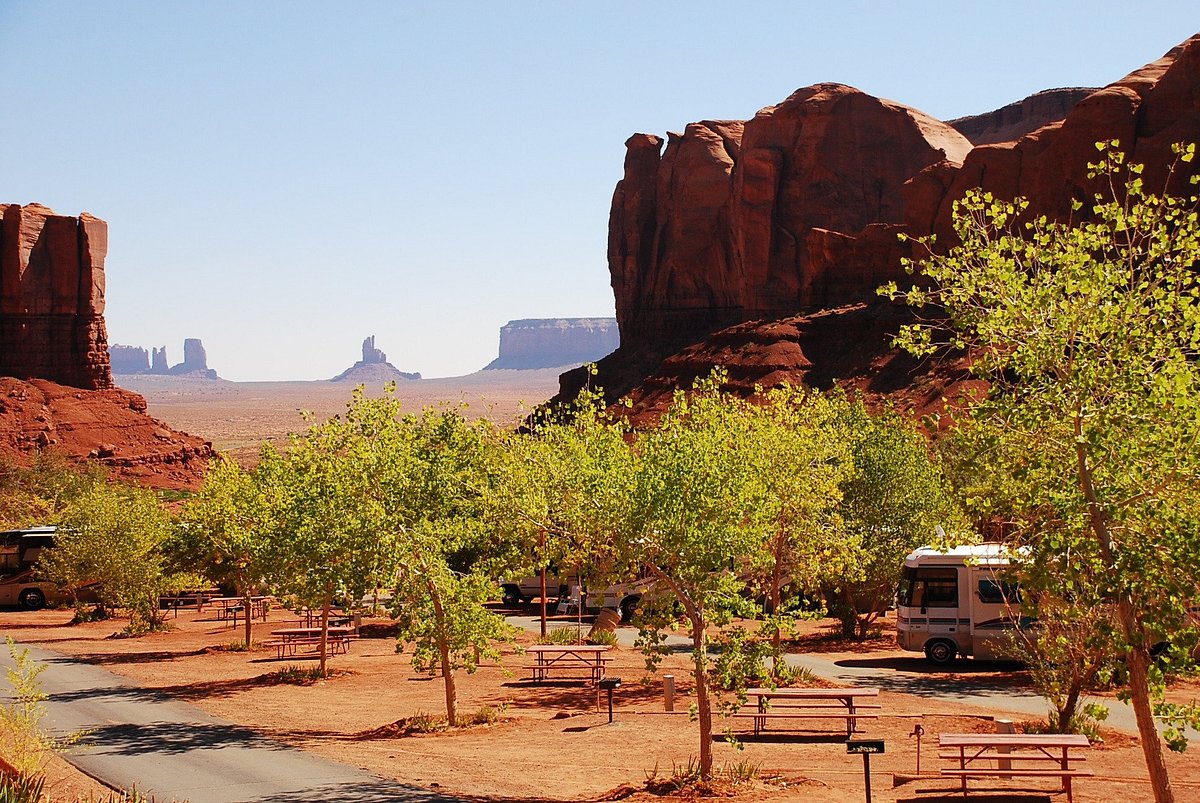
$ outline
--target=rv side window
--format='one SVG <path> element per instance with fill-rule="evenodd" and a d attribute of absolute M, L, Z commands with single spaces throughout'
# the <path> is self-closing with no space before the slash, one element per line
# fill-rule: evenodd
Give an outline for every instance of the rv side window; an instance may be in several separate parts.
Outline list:
<path fill-rule="evenodd" d="M 981 602 L 995 604 L 1016 604 L 1020 602 L 1020 594 L 1018 586 L 1014 583 L 987 578 L 981 578 L 978 583 L 978 594 Z"/>
<path fill-rule="evenodd" d="M 958 607 L 958 570 L 954 568 L 931 568 L 918 568 L 915 577 L 912 606 L 921 607 Z"/>

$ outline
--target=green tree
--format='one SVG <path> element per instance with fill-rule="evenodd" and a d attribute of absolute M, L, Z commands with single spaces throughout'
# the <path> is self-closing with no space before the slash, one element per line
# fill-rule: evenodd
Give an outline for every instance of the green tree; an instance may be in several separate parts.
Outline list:
<path fill-rule="evenodd" d="M 455 670 L 475 671 L 483 658 L 499 658 L 495 642 L 512 637 L 502 618 L 488 611 L 483 604 L 492 598 L 495 587 L 491 563 L 485 559 L 483 502 L 489 493 L 494 432 L 486 421 L 468 423 L 457 408 L 427 409 L 420 415 L 403 414 L 392 383 L 379 398 L 368 398 L 357 389 L 344 417 L 328 423 L 325 430 L 340 458 L 346 480 L 342 491 L 365 532 L 371 534 L 374 563 L 365 570 L 386 576 L 393 590 L 393 605 L 401 625 L 400 642 L 412 641 L 415 668 L 439 672 L 443 680 L 448 723 L 458 723 Z"/>
<path fill-rule="evenodd" d="M 371 498 L 365 493 L 362 466 L 353 451 L 359 446 L 345 420 L 338 416 L 292 437 L 285 454 L 266 444 L 255 472 L 260 491 L 268 501 L 271 526 L 264 552 L 270 586 L 309 608 L 320 610 L 319 673 L 327 674 L 329 616 L 335 601 L 354 606 L 377 584 L 378 574 L 391 564 L 392 545 L 387 533 L 378 529 Z"/>
<path fill-rule="evenodd" d="M 649 604 L 643 614 L 643 625 L 655 632 L 675 618 L 673 607 L 678 606 L 691 632 L 696 715 L 699 724 L 700 774 L 706 780 L 712 777 L 712 725 L 713 703 L 707 628 L 728 623 L 734 611 L 745 611 L 745 584 L 740 575 L 746 565 L 762 565 L 769 541 L 763 535 L 778 524 L 760 510 L 759 474 L 746 446 L 753 441 L 755 417 L 749 403 L 718 392 L 720 374 L 700 383 L 691 393 L 679 392 L 657 427 L 640 433 L 635 448 L 633 488 L 622 537 L 616 540 L 631 567 L 655 579 L 668 606 Z"/>
<path fill-rule="evenodd" d="M 1196 270 L 1200 255 L 1197 197 L 1149 194 L 1142 185 L 1140 165 L 1127 165 L 1115 142 L 1099 143 L 1100 161 L 1090 167 L 1108 186 L 1084 209 L 1082 222 L 1064 223 L 1029 217 L 1026 204 L 974 191 L 956 206 L 955 227 L 962 244 L 919 263 L 925 281 L 903 294 L 913 306 L 940 308 L 944 318 L 906 328 L 898 342 L 917 354 L 930 354 L 942 343 L 968 349 L 977 372 L 991 382 L 991 392 L 971 413 L 992 435 L 988 472 L 1004 479 L 1015 530 L 1023 535 L 1032 563 L 1059 565 L 1066 588 L 1090 586 L 1114 610 L 1113 648 L 1123 659 L 1146 762 L 1157 803 L 1175 800 L 1155 723 L 1156 712 L 1176 728 L 1167 733 L 1170 747 L 1186 746 L 1177 727 L 1197 713 L 1161 703 L 1162 669 L 1150 657 L 1154 644 L 1170 639 L 1195 639 L 1187 611 L 1200 585 L 1200 290 Z M 1195 147 L 1179 148 L 1181 171 L 1192 162 Z"/>
<path fill-rule="evenodd" d="M 274 562 L 269 535 L 273 529 L 272 506 L 257 470 L 245 470 L 227 456 L 222 456 L 209 465 L 201 491 L 186 503 L 172 543 L 173 556 L 179 567 L 199 573 L 212 582 L 233 587 L 242 598 L 244 611 L 252 611 L 252 596 L 262 588 Z M 248 649 L 252 641 L 252 616 L 245 616 L 244 643 Z"/>
<path fill-rule="evenodd" d="M 171 521 L 153 492 L 131 486 L 99 483 L 86 490 L 62 511 L 54 547 L 43 551 L 39 559 L 40 570 L 72 595 L 83 586 L 95 586 L 102 606 L 124 608 L 130 615 L 129 632 L 140 633 L 163 628 L 164 623 L 159 601 L 161 596 L 195 582 L 194 576 L 169 570 L 163 550 L 172 532 Z"/>
<path fill-rule="evenodd" d="M 974 536 L 926 439 L 911 424 L 892 411 L 872 414 L 859 402 L 844 406 L 843 424 L 850 453 L 849 469 L 840 485 L 842 500 L 839 510 L 850 554 L 846 562 L 855 569 L 841 574 L 826 586 L 831 610 L 842 622 L 844 634 L 865 638 L 871 624 L 888 608 L 897 585 L 904 555 L 932 541 L 939 525 L 947 534 L 946 546 L 974 541 Z"/>
<path fill-rule="evenodd" d="M 849 441 L 844 423 L 845 399 L 799 388 L 785 387 L 766 392 L 760 405 L 738 406 L 737 414 L 748 416 L 749 435 L 738 451 L 753 467 L 752 480 L 745 491 L 763 521 L 764 547 L 747 557 L 747 577 L 752 589 L 764 595 L 768 616 L 766 624 L 776 650 L 780 649 L 783 630 L 797 612 L 797 597 L 784 605 L 784 587 L 812 594 L 849 570 L 853 544 L 847 539 L 838 509 L 842 499 L 841 485 L 852 469 Z"/>
<path fill-rule="evenodd" d="M 19 465 L 8 455 L 0 455 L 0 529 L 57 523 L 62 509 L 86 490 L 105 480 L 106 472 L 103 467 L 93 463 L 77 464 L 58 453 L 37 453 L 30 465 Z"/>

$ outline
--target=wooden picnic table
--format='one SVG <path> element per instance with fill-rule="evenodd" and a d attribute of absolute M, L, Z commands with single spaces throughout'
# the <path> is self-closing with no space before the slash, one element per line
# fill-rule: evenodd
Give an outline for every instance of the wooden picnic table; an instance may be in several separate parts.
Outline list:
<path fill-rule="evenodd" d="M 536 662 L 529 667 L 533 672 L 534 682 L 542 682 L 553 672 L 561 671 L 565 672 L 582 671 L 586 673 L 592 683 L 597 683 L 605 677 L 605 662 L 610 659 L 605 655 L 611 648 L 607 645 L 534 645 L 526 648 L 526 652 L 533 655 Z"/>
<path fill-rule="evenodd" d="M 270 631 L 277 639 L 268 642 L 264 645 L 276 647 L 278 657 L 282 658 L 285 652 L 290 655 L 295 655 L 297 647 L 304 646 L 319 648 L 321 633 L 321 627 L 291 627 Z M 327 633 L 327 644 L 333 653 L 348 651 L 351 638 L 356 634 L 353 627 L 329 627 Z"/>
<path fill-rule="evenodd" d="M 958 766 L 940 769 L 942 775 L 961 778 L 963 796 L 967 796 L 967 779 L 974 777 L 1058 777 L 1069 801 L 1072 800 L 1071 778 L 1093 776 L 1092 771 L 1076 766 L 1086 758 L 1075 751 L 1091 746 L 1088 737 L 1079 734 L 971 734 L 946 733 L 939 735 L 939 758 L 954 760 Z"/>
<path fill-rule="evenodd" d="M 878 714 L 861 712 L 865 709 L 879 709 L 881 705 L 861 702 L 865 698 L 878 698 L 880 689 L 872 688 L 751 688 L 746 690 L 748 700 L 746 706 L 732 716 L 752 719 L 755 736 L 765 730 L 769 721 L 792 719 L 836 719 L 845 721 L 847 739 L 857 730 L 857 720 L 875 718 Z"/>

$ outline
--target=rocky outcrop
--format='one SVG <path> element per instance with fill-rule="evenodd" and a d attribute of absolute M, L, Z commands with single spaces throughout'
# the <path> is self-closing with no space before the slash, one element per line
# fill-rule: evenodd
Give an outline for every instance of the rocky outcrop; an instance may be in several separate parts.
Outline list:
<path fill-rule="evenodd" d="M 122 375 L 144 374 L 150 372 L 150 356 L 146 349 L 140 347 L 117 344 L 109 346 L 110 361 L 113 374 Z"/>
<path fill-rule="evenodd" d="M 146 402 L 141 395 L 117 388 L 87 391 L 40 379 L 24 381 L 9 377 L 0 377 L 0 452 L 20 463 L 30 461 L 37 452 L 55 452 L 75 460 L 90 460 L 106 466 L 115 476 L 151 487 L 168 488 L 196 488 L 200 484 L 208 459 L 215 455 L 211 444 L 197 437 L 177 432 L 146 414 Z"/>
<path fill-rule="evenodd" d="M 149 355 L 144 348 L 120 345 L 111 346 L 109 350 L 114 374 L 123 375 L 149 374 L 156 375 L 168 375 L 191 378 L 217 380 L 219 376 L 215 370 L 208 367 L 206 351 L 200 339 L 196 338 L 184 339 L 184 361 L 174 366 L 169 366 L 166 347 L 154 347 Z"/>
<path fill-rule="evenodd" d="M 0 376 L 45 378 L 70 386 L 89 389 L 108 388 L 112 383 L 104 319 L 105 293 L 104 262 L 107 250 L 107 223 L 85 212 L 76 217 L 58 215 L 42 204 L 17 205 L 0 205 Z"/>
<path fill-rule="evenodd" d="M 1004 109 L 957 123 L 981 142 L 1007 134 L 1015 140 L 972 146 L 961 133 L 912 109 L 835 84 L 809 87 L 744 123 L 710 122 L 691 124 L 660 153 L 662 139 L 639 133 L 628 140 L 624 176 L 616 188 L 610 220 L 609 262 L 622 346 L 599 364 L 598 382 L 613 397 L 631 392 L 645 410 L 666 398 L 658 391 L 687 385 L 700 369 L 718 364 L 729 367 L 735 388 L 789 381 L 821 382 L 835 376 L 858 388 L 919 386 L 934 367 L 898 359 L 889 341 L 908 312 L 872 301 L 875 287 L 892 278 L 904 279 L 898 234 L 937 236 L 938 248 L 953 244 L 952 204 L 976 186 L 1000 196 L 1029 198 L 1029 214 L 1066 220 L 1075 201 L 1089 201 L 1095 188 L 1086 176 L 1098 141 L 1117 139 L 1132 161 L 1145 164 L 1144 184 L 1155 191 L 1188 192 L 1196 163 L 1173 170 L 1172 143 L 1200 141 L 1200 37 L 1195 35 L 1162 58 L 1079 100 L 1070 89 L 1036 96 Z M 572 397 L 587 378 L 578 370 L 562 375 L 559 399 Z M 895 318 L 885 332 L 873 322 Z"/>
<path fill-rule="evenodd" d="M 401 371 L 387 361 L 385 353 L 375 347 L 375 336 L 371 335 L 364 340 L 362 346 L 362 359 L 329 381 L 362 384 L 378 384 L 390 381 L 408 381 L 421 379 L 421 374 Z"/>
<path fill-rule="evenodd" d="M 616 319 L 611 318 L 568 318 L 564 319 L 526 319 L 510 321 L 500 331 L 499 356 L 486 366 L 485 370 L 507 369 L 526 370 L 575 365 L 596 361 L 615 350 L 620 342 Z"/>
<path fill-rule="evenodd" d="M 207 355 L 201 340 L 197 338 L 186 338 L 184 342 L 184 358 L 183 362 L 171 367 L 168 373 L 175 376 L 183 376 L 204 379 L 219 379 L 216 371 L 207 367 Z M 165 346 L 163 350 L 165 358 Z"/>
<path fill-rule="evenodd" d="M 1060 88 L 1041 91 L 991 112 L 946 121 L 975 145 L 1014 141 L 1046 125 L 1063 120 L 1074 106 L 1081 100 L 1098 90 L 1093 88 Z"/>
<path fill-rule="evenodd" d="M 750 319 L 774 318 L 868 296 L 880 282 L 899 276 L 897 227 L 909 217 L 902 185 L 930 165 L 958 166 L 972 144 L 954 129 L 914 109 L 837 84 L 823 84 L 799 90 L 781 104 L 764 109 L 747 122 L 709 121 L 688 125 L 682 134 L 672 134 L 660 157 L 661 138 L 637 134 L 628 140 L 624 177 L 615 191 L 610 222 L 609 263 L 622 342 L 627 348 L 658 350 L 681 345 L 724 325 Z"/>

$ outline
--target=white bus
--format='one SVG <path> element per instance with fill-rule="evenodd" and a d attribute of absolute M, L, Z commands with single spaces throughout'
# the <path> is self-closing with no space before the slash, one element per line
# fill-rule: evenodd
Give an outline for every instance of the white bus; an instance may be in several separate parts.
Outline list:
<path fill-rule="evenodd" d="M 36 527 L 27 529 L 0 532 L 0 606 L 18 605 L 29 610 L 37 610 L 49 602 L 59 602 L 61 597 L 54 584 L 34 579 L 34 568 L 42 549 L 52 547 L 56 527 Z"/>
<path fill-rule="evenodd" d="M 1007 572 L 1011 565 L 1011 553 L 1003 544 L 991 544 L 956 547 L 945 551 L 927 547 L 919 548 L 906 557 L 897 593 L 897 640 L 902 649 L 924 652 L 929 661 L 938 665 L 950 664 L 958 655 L 990 659 L 1006 657 L 1013 629 L 1022 624 L 1019 590 Z"/>

